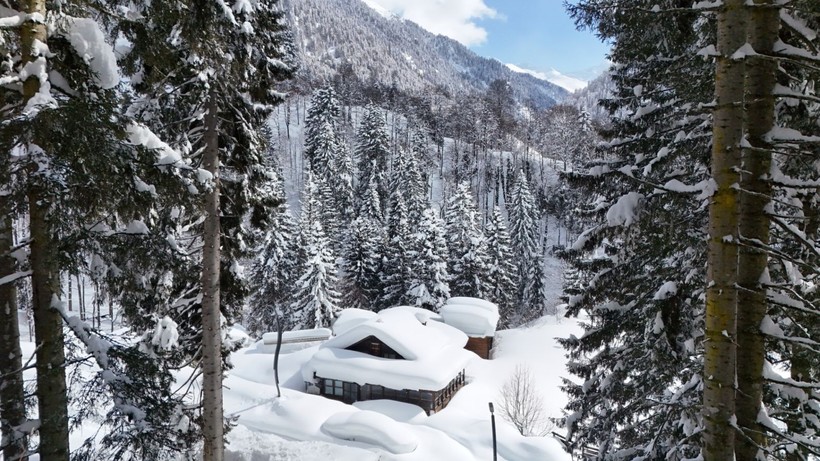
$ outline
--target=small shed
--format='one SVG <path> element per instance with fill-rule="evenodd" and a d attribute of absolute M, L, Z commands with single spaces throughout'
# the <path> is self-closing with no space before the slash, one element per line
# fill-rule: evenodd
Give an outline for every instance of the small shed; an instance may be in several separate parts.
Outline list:
<path fill-rule="evenodd" d="M 485 359 L 490 359 L 494 337 L 499 317 L 498 306 L 491 302 L 478 298 L 462 297 L 449 298 L 439 312 L 445 323 L 458 329 L 466 334 L 469 338 L 465 348 Z"/>
<path fill-rule="evenodd" d="M 440 411 L 466 382 L 464 369 L 472 356 L 464 348 L 468 338 L 464 333 L 446 324 L 430 320 L 429 315 L 414 308 L 399 307 L 384 310 L 369 319 L 354 315 L 359 320 L 346 324 L 341 333 L 322 344 L 314 356 L 301 369 L 308 391 L 349 403 L 366 400 L 389 399 L 419 405 L 428 415 Z M 345 319 L 344 310 L 338 319 Z"/>

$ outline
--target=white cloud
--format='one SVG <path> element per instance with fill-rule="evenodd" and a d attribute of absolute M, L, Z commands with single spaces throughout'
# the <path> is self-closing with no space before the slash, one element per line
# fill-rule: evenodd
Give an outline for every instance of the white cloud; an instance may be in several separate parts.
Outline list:
<path fill-rule="evenodd" d="M 456 40 L 467 46 L 483 43 L 487 37 L 487 31 L 476 24 L 476 20 L 484 18 L 495 18 L 499 17 L 497 12 L 485 4 L 483 0 L 363 0 L 367 5 L 383 14 L 386 10 L 400 17 L 414 22 L 430 32 L 447 36 Z"/>
<path fill-rule="evenodd" d="M 571 92 L 584 88 L 588 85 L 588 81 L 582 80 L 562 74 L 556 70 L 552 69 L 548 72 L 541 72 L 523 68 L 512 64 L 505 64 L 509 69 L 515 72 L 529 74 L 539 79 L 547 81 L 559 86 Z"/>

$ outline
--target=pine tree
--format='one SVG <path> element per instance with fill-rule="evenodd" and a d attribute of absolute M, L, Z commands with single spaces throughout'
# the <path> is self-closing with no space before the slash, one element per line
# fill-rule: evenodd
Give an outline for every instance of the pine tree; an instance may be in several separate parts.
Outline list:
<path fill-rule="evenodd" d="M 413 242 L 409 265 L 412 278 L 408 294 L 411 298 L 411 304 L 434 311 L 438 311 L 450 296 L 449 282 L 451 278 L 447 266 L 447 259 L 449 255 L 443 223 L 436 210 L 429 208 L 423 212 L 416 231 L 412 236 Z"/>
<path fill-rule="evenodd" d="M 339 311 L 339 294 L 336 289 L 337 284 L 335 258 L 321 221 L 318 186 L 313 182 L 309 175 L 304 192 L 300 220 L 300 233 L 299 242 L 301 254 L 297 281 L 290 310 L 291 318 L 285 318 L 283 323 L 288 329 L 329 327 Z"/>
<path fill-rule="evenodd" d="M 527 179 L 523 172 L 519 170 L 510 195 L 508 206 L 511 245 L 517 268 L 515 277 L 518 282 L 516 321 L 525 321 L 541 315 L 543 310 L 543 295 L 542 291 L 543 281 L 542 259 L 538 231 L 539 221 L 538 210 Z"/>
<path fill-rule="evenodd" d="M 568 351 L 570 372 L 581 382 L 564 381 L 564 390 L 569 396 L 566 423 L 573 446 L 597 446 L 603 459 L 617 458 L 621 452 L 637 457 L 677 460 L 697 457 L 700 453 L 700 392 L 702 364 L 697 348 L 701 340 L 706 255 L 705 236 L 710 117 L 699 108 L 713 100 L 712 65 L 697 54 L 713 38 L 714 22 L 682 2 L 634 2 L 613 16 L 610 0 L 591 0 L 568 6 L 578 25 L 590 27 L 613 41 L 612 59 L 616 64 L 611 73 L 616 92 L 602 103 L 613 117 L 611 129 L 605 132 L 607 143 L 598 157 L 607 157 L 567 175 L 586 200 L 576 206 L 579 220 L 589 223 L 569 251 L 581 287 L 568 294 L 570 316 L 583 309 L 591 314 L 583 336 L 561 341 Z M 651 12 L 656 3 L 661 11 Z"/>
<path fill-rule="evenodd" d="M 356 308 L 374 311 L 379 304 L 382 291 L 381 281 L 382 257 L 384 234 L 380 224 L 369 217 L 363 216 L 352 221 L 345 245 L 342 267 L 344 276 L 342 280 L 342 305 L 348 308 Z"/>
<path fill-rule="evenodd" d="M 246 244 L 252 236 L 242 222 L 247 215 L 252 228 L 260 225 L 273 203 L 256 193 L 267 179 L 264 141 L 261 130 L 270 111 L 283 98 L 275 89 L 275 83 L 290 77 L 293 71 L 291 43 L 282 23 L 283 14 L 274 1 L 257 2 L 234 9 L 221 8 L 220 4 L 191 0 L 186 2 L 145 2 L 132 5 L 134 20 L 123 26 L 124 33 L 134 46 L 129 57 L 132 72 L 140 77 L 134 85 L 137 92 L 147 93 L 146 104 L 138 113 L 159 122 L 164 138 L 196 151 L 201 149 L 200 174 L 208 179 L 202 204 L 204 209 L 201 297 L 203 396 L 204 460 L 221 461 L 224 455 L 221 393 L 222 365 L 221 316 L 233 320 L 249 291 L 238 262 L 253 245 Z M 165 90 L 168 85 L 178 88 L 173 93 Z M 173 36 L 175 40 L 155 40 Z"/>
<path fill-rule="evenodd" d="M 389 193 L 387 180 L 388 162 L 390 158 L 389 139 L 384 116 L 381 111 L 373 105 L 369 105 L 365 109 L 357 134 L 357 143 L 355 154 L 358 164 L 357 197 L 365 197 L 372 181 L 376 186 L 381 204 L 387 203 Z"/>
<path fill-rule="evenodd" d="M 289 312 L 297 268 L 297 252 L 295 247 L 297 227 L 286 205 L 283 205 L 271 211 L 272 215 L 261 253 L 253 268 L 253 285 L 258 288 L 252 299 L 251 306 L 246 315 L 248 330 L 260 334 L 276 330 L 278 311 L 285 318 L 290 317 Z"/>
<path fill-rule="evenodd" d="M 339 144 L 336 129 L 336 121 L 340 114 L 340 106 L 332 87 L 326 87 L 315 91 L 312 97 L 305 121 L 305 133 L 304 156 L 310 163 L 317 178 L 325 179 L 334 173 L 333 167 L 339 154 Z"/>
<path fill-rule="evenodd" d="M 410 264 L 411 260 L 410 252 L 412 247 L 411 230 L 408 213 L 402 196 L 398 195 L 392 208 L 389 213 L 389 218 L 387 234 L 384 242 L 382 270 L 383 291 L 381 301 L 378 310 L 395 306 L 410 304 L 412 300 L 410 295 L 412 276 Z"/>
<path fill-rule="evenodd" d="M 445 213 L 447 244 L 449 251 L 448 266 L 452 275 L 450 286 L 451 293 L 456 296 L 484 297 L 488 291 L 489 282 L 488 277 L 488 259 L 486 241 L 479 224 L 479 215 L 470 188 L 469 183 L 463 182 L 449 201 Z"/>
<path fill-rule="evenodd" d="M 488 279 L 490 283 L 487 298 L 498 305 L 500 316 L 499 325 L 500 329 L 510 328 L 514 319 L 517 296 L 516 269 L 514 262 L 510 238 L 500 208 L 495 206 L 487 222 L 484 233 L 487 237 L 488 269 Z"/>

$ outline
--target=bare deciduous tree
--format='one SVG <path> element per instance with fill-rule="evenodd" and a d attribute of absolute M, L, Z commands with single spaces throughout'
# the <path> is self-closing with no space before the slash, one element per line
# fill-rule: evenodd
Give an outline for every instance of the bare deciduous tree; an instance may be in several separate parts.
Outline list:
<path fill-rule="evenodd" d="M 544 412 L 543 400 L 534 383 L 529 368 L 519 364 L 502 388 L 499 400 L 500 413 L 502 417 L 514 425 L 523 436 L 543 436 L 549 433 L 552 427 L 548 417 Z"/>

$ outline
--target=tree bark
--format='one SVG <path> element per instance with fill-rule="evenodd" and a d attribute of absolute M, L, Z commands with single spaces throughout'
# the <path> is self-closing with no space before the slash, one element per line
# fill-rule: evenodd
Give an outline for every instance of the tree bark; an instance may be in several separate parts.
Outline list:
<path fill-rule="evenodd" d="M 15 429 L 26 421 L 23 374 L 22 369 L 22 354 L 20 346 L 20 334 L 18 320 L 17 293 L 15 282 L 10 281 L 0 286 L 0 417 L 0 445 L 5 460 L 27 460 L 27 439 L 26 434 Z M 16 260 L 9 254 L 13 246 L 14 239 L 10 208 L 6 198 L 0 196 L 0 279 L 14 274 L 17 269 Z"/>
<path fill-rule="evenodd" d="M 203 168 L 213 175 L 213 187 L 205 196 L 203 248 L 202 289 L 202 323 L 203 345 L 202 365 L 203 379 L 203 432 L 204 438 L 203 461 L 222 461 L 224 456 L 224 434 L 222 380 L 222 354 L 220 300 L 220 214 L 219 210 L 220 188 L 219 176 L 218 113 L 215 92 L 212 88 L 209 95 L 205 124 Z"/>
<path fill-rule="evenodd" d="M 744 242 L 754 241 L 766 246 L 769 242 L 770 219 L 765 210 L 771 203 L 772 187 L 768 178 L 772 161 L 771 147 L 764 137 L 774 126 L 775 99 L 773 93 L 776 81 L 777 62 L 764 56 L 773 54 L 774 44 L 778 38 L 780 22 L 778 11 L 772 0 L 755 0 L 755 6 L 750 8 L 747 41 L 758 54 L 749 56 L 746 66 L 746 114 L 747 140 L 751 147 L 744 149 L 743 158 L 740 205 L 739 233 Z M 737 329 L 737 377 L 736 410 L 738 426 L 744 430 L 744 436 L 738 437 L 736 446 L 737 458 L 746 460 L 765 459 L 760 447 L 765 444 L 765 433 L 756 421 L 762 403 L 765 350 L 764 337 L 759 327 L 767 310 L 766 287 L 762 285 L 761 278 L 768 266 L 768 255 L 765 250 L 744 244 L 739 251 Z"/>
<path fill-rule="evenodd" d="M 735 414 L 736 324 L 738 254 L 737 243 L 739 170 L 741 153 L 740 148 L 743 131 L 744 67 L 742 60 L 734 60 L 730 58 L 745 42 L 746 36 L 744 0 L 726 0 L 718 15 L 718 53 L 716 69 L 715 108 L 713 116 L 712 176 L 717 188 L 709 203 L 709 232 L 706 307 L 706 328 L 704 366 L 704 388 L 703 403 L 704 433 L 703 456 L 706 461 L 735 461 L 733 419 Z"/>
<path fill-rule="evenodd" d="M 30 221 L 30 258 L 35 338 L 37 345 L 36 360 L 38 409 L 40 421 L 39 435 L 40 439 L 39 451 L 42 461 L 67 461 L 69 457 L 67 396 L 65 367 L 64 339 L 61 316 L 56 309 L 60 294 L 60 277 L 56 256 L 56 240 L 50 219 L 51 200 L 41 182 L 39 167 L 34 160 L 29 170 L 28 198 Z M 37 42 L 47 43 L 47 31 L 45 23 L 29 19 L 20 27 L 20 34 L 23 63 L 31 62 L 39 53 L 35 46 Z M 25 13 L 46 16 L 45 0 L 21 0 L 20 7 Z M 40 89 L 40 80 L 35 75 L 26 79 L 23 84 L 24 101 L 30 100 Z"/>

